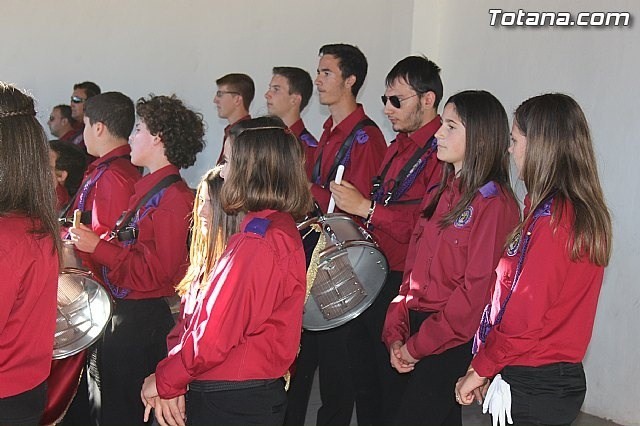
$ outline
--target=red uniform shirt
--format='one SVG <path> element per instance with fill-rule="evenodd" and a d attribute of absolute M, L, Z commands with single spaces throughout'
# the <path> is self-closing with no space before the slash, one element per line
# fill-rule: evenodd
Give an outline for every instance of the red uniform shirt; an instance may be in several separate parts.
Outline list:
<path fill-rule="evenodd" d="M 61 141 L 68 142 L 78 146 L 83 150 L 86 151 L 86 147 L 84 145 L 84 141 L 83 137 L 79 138 L 80 135 L 83 135 L 83 127 L 79 129 L 73 129 L 69 131 L 59 138 Z M 73 143 L 76 139 L 79 143 Z M 81 146 L 80 144 L 81 141 Z"/>
<path fill-rule="evenodd" d="M 592 332 L 598 298 L 603 279 L 604 267 L 591 263 L 584 257 L 575 262 L 570 260 L 568 248 L 574 217 L 573 207 L 566 202 L 554 233 L 551 216 L 540 217 L 534 225 L 518 281 L 504 312 L 501 322 L 493 327 L 472 363 L 475 370 L 483 377 L 493 377 L 507 365 L 538 366 L 559 362 L 579 363 L 583 360 Z M 501 306 L 511 287 L 516 267 L 521 255 L 522 242 L 516 250 L 506 250 L 497 267 L 497 281 L 492 295 L 491 318 L 493 324 Z"/>
<path fill-rule="evenodd" d="M 453 224 L 441 230 L 438 221 L 453 208 L 460 199 L 459 180 L 451 181 L 441 197 L 431 220 L 420 218 L 413 233 L 409 248 L 403 281 L 399 294 L 389 306 L 383 331 L 383 340 L 388 346 L 398 340 L 406 343 L 409 352 L 416 360 L 432 354 L 437 354 L 470 341 L 478 327 L 482 311 L 489 299 L 491 285 L 495 282 L 495 267 L 499 259 L 508 234 L 518 223 L 519 211 L 516 201 L 497 184 L 490 182 L 478 191 L 468 207 Z M 419 331 L 410 337 L 408 309 L 433 313 L 422 324 Z"/>
<path fill-rule="evenodd" d="M 437 151 L 434 147 L 425 159 L 425 164 L 409 188 L 396 201 L 392 201 L 386 206 L 382 203 L 377 203 L 373 214 L 370 219 L 372 231 L 380 247 L 387 258 L 391 270 L 403 272 L 410 238 L 421 212 L 420 202 L 428 191 L 437 188 L 440 182 L 442 173 L 442 164 L 437 158 Z M 387 165 L 390 164 L 381 186 L 385 191 L 389 189 L 400 171 L 409 161 L 417 150 L 426 146 L 440 126 L 440 115 L 409 136 L 405 133 L 399 133 L 395 141 L 388 148 L 378 174 L 380 176 Z"/>
<path fill-rule="evenodd" d="M 345 165 L 343 179 L 350 182 L 363 194 L 368 194 L 371 188 L 372 179 L 379 167 L 386 151 L 386 143 L 380 130 L 374 126 L 365 126 L 353 142 L 349 159 Z M 366 118 L 362 105 L 358 104 L 356 109 L 333 129 L 333 117 L 328 117 L 323 126 L 323 132 L 314 157 L 312 170 L 321 154 L 320 184 L 313 182 L 311 190 L 314 198 L 325 213 L 327 209 L 331 195 L 329 188 L 323 188 L 333 164 L 341 146 L 358 123 Z M 310 181 L 313 176 L 309 174 Z"/>
<path fill-rule="evenodd" d="M 290 126 L 290 129 L 296 137 L 303 143 L 305 151 L 305 169 L 309 177 L 312 173 L 315 155 L 318 145 L 318 141 L 306 128 L 302 119 L 300 119 Z"/>
<path fill-rule="evenodd" d="M 224 136 L 223 141 L 222 148 L 217 161 L 216 164 L 221 164 L 223 160 L 224 156 L 224 146 L 226 142 L 226 140 L 229 136 L 230 129 L 236 124 L 242 121 L 246 120 L 251 119 L 251 115 L 246 115 L 235 122 L 231 124 L 228 124 L 224 129 Z"/>
<path fill-rule="evenodd" d="M 58 269 L 58 260 L 51 237 L 40 237 L 29 232 L 34 227 L 31 219 L 21 216 L 11 214 L 0 218 L 0 272 L 2 276 L 0 288 L 0 399 L 16 395 L 31 389 L 45 381 L 49 374 L 53 350 L 53 340 L 56 320 Z"/>
<path fill-rule="evenodd" d="M 70 198 L 69 194 L 64 186 L 58 183 L 57 183 L 55 188 L 56 196 L 56 210 L 60 211 L 61 209 L 69 203 L 70 199 Z"/>
<path fill-rule="evenodd" d="M 306 285 L 305 258 L 301 240 L 293 218 L 288 214 L 271 210 L 247 213 L 241 225 L 242 232 L 232 236 L 224 253 L 217 263 L 209 287 L 195 295 L 196 302 L 185 301 L 185 311 L 194 312 L 177 326 L 181 329 L 180 340 L 156 369 L 156 381 L 159 394 L 162 398 L 171 398 L 185 393 L 187 385 L 193 380 L 223 380 L 238 381 L 254 379 L 269 379 L 283 377 L 298 352 Z M 186 309 L 190 303 L 194 309 Z"/>
<path fill-rule="evenodd" d="M 130 145 L 123 145 L 111 151 L 93 162 L 89 165 L 85 174 L 84 184 L 78 190 L 78 194 L 70 211 L 74 211 L 79 205 L 84 187 L 88 185 L 87 178 L 93 180 L 105 166 L 106 169 L 90 188 L 85 201 L 83 211 L 91 211 L 92 220 L 91 227 L 93 231 L 102 237 L 108 235 L 123 212 L 127 207 L 134 190 L 134 185 L 140 178 L 140 174 L 137 168 L 133 165 L 128 157 L 131 151 Z"/>
<path fill-rule="evenodd" d="M 112 285 L 131 290 L 126 299 L 144 299 L 175 295 L 174 287 L 186 273 L 188 261 L 187 238 L 194 197 L 193 193 L 182 180 L 167 187 L 157 207 L 141 208 L 140 213 L 141 219 L 138 223 L 138 237 L 134 244 L 126 245 L 115 239 L 109 241 L 101 240 L 90 258 L 101 265 L 107 266 L 108 271 L 107 276 Z M 142 198 L 163 178 L 170 175 L 180 175 L 177 167 L 170 165 L 143 177 L 135 186 L 135 192 L 129 203 L 129 208 L 134 209 Z"/>

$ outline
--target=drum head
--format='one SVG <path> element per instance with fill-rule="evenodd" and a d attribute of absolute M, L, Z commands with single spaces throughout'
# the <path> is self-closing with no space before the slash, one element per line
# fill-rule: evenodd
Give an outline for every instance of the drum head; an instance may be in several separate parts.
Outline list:
<path fill-rule="evenodd" d="M 112 314 L 112 306 L 110 297 L 107 291 L 91 277 L 90 273 L 77 270 L 63 270 L 58 279 L 56 328 L 54 336 L 54 344 L 53 359 L 59 359 L 68 357 L 78 353 L 90 346 L 100 337 Z"/>
<path fill-rule="evenodd" d="M 303 327 L 311 331 L 320 331 L 337 327 L 355 318 L 367 309 L 374 301 L 385 282 L 388 272 L 388 264 L 385 257 L 379 250 L 375 244 L 365 241 L 350 241 L 341 245 L 341 247 L 331 246 L 321 253 L 314 285 L 323 285 L 330 286 L 341 281 L 351 280 L 357 282 L 364 292 L 359 295 L 357 305 L 338 317 L 327 319 L 327 315 L 312 296 L 308 298 L 304 308 Z M 322 276 L 323 268 L 327 273 L 328 280 L 323 280 Z M 345 294 L 345 299 L 351 298 Z M 333 303 L 343 303 L 339 300 Z"/>

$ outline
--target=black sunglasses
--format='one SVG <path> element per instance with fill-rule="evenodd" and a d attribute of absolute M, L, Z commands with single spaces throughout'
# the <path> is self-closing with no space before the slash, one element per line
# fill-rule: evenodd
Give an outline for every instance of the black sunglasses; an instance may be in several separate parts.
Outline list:
<path fill-rule="evenodd" d="M 394 108 L 399 109 L 401 106 L 401 102 L 405 100 L 420 95 L 417 93 L 415 94 L 402 99 L 395 95 L 390 96 L 382 95 L 381 98 L 383 105 L 386 106 L 388 100 Z"/>
<path fill-rule="evenodd" d="M 77 104 L 85 102 L 86 99 L 81 98 L 77 96 L 71 96 L 70 100 L 71 100 L 72 103 L 76 103 Z"/>

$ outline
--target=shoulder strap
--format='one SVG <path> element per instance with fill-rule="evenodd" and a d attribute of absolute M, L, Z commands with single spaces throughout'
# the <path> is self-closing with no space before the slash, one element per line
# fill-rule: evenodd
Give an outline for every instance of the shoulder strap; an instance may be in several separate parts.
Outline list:
<path fill-rule="evenodd" d="M 74 195 L 65 208 L 60 212 L 59 217 L 59 221 L 64 223 L 68 221 L 68 217 L 69 211 L 74 204 L 75 206 L 75 201 L 85 189 L 85 186 L 89 186 L 86 188 L 87 192 L 94 186 L 99 178 L 109 166 L 110 163 L 118 159 L 123 158 L 130 159 L 130 155 L 126 154 L 128 155 L 117 156 L 107 159 L 96 168 L 97 174 L 93 180 L 88 176 L 85 178 Z"/>
<path fill-rule="evenodd" d="M 381 185 L 386 184 L 384 181 L 389 168 L 393 160 L 393 157 L 385 166 L 382 175 L 374 178 L 373 186 L 371 195 L 378 202 L 384 202 L 384 205 L 388 205 L 391 201 L 395 201 L 401 197 L 409 188 L 415 180 L 415 176 L 424 169 L 425 163 L 427 159 L 436 148 L 438 144 L 434 135 L 422 147 L 418 148 L 407 162 L 398 173 L 395 179 L 391 182 L 391 186 L 387 190 L 386 195 Z M 414 179 L 409 179 L 412 175 Z"/>
<path fill-rule="evenodd" d="M 117 233 L 125 228 L 129 225 L 136 214 L 149 200 L 163 189 L 168 187 L 173 184 L 180 181 L 181 177 L 175 174 L 172 174 L 167 176 L 157 183 L 138 203 L 135 208 L 131 210 L 126 214 L 122 220 L 118 221 L 114 230 L 113 233 Z"/>
<path fill-rule="evenodd" d="M 346 156 L 354 142 L 357 132 L 367 126 L 372 126 L 377 128 L 377 124 L 367 117 L 357 123 L 342 144 L 335 158 L 331 168 L 324 182 L 322 182 L 322 186 L 326 187 L 335 176 L 339 165 L 343 164 Z M 312 182 L 320 184 L 321 167 L 323 151 L 321 151 L 315 164 L 312 175 Z"/>

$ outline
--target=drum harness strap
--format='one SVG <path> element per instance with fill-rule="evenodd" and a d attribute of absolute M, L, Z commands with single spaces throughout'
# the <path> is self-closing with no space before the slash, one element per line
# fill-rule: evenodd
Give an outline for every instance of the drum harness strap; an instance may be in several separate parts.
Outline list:
<path fill-rule="evenodd" d="M 372 189 L 370 195 L 370 200 L 381 203 L 385 206 L 391 203 L 398 204 L 416 204 L 422 201 L 418 199 L 412 200 L 397 201 L 414 183 L 416 178 L 424 169 L 430 156 L 437 148 L 437 140 L 433 135 L 423 147 L 418 148 L 407 162 L 398 173 L 394 180 L 385 181 L 386 176 L 394 158 L 398 153 L 397 151 L 387 163 L 384 168 L 381 175 L 374 177 L 372 181 Z"/>
<path fill-rule="evenodd" d="M 484 309 L 479 327 L 473 342 L 472 352 L 475 356 L 481 345 L 486 342 L 486 339 L 493 327 L 498 325 L 501 321 L 508 303 L 516 287 L 519 280 L 533 230 L 536 223 L 539 218 L 551 215 L 551 208 L 555 192 L 539 205 L 533 213 L 533 217 L 525 233 L 520 235 L 524 235 L 520 243 L 521 249 L 520 255 L 513 278 L 512 284 L 510 289 L 502 304 L 493 324 L 490 319 L 491 309 L 491 303 L 487 304 Z"/>
<path fill-rule="evenodd" d="M 157 207 L 167 188 L 174 183 L 181 181 L 181 176 L 174 174 L 165 177 L 154 186 L 138 203 L 135 208 L 125 213 L 121 219 L 117 221 L 115 228 L 111 232 L 112 239 L 116 238 L 126 246 L 133 244 L 136 240 L 138 235 L 138 224 L 150 211 L 150 207 Z M 103 265 L 102 270 L 103 279 L 109 288 L 113 296 L 120 299 L 124 298 L 130 293 L 130 289 L 119 287 L 111 283 L 107 275 L 109 271 L 107 267 Z M 140 215 L 140 210 L 144 207 L 144 211 Z"/>
<path fill-rule="evenodd" d="M 130 159 L 130 155 L 125 155 L 121 156 L 116 156 L 108 159 L 96 167 L 96 172 L 94 176 L 87 176 L 81 185 L 79 190 L 75 194 L 66 207 L 60 214 L 58 220 L 62 226 L 70 227 L 72 224 L 72 220 L 68 218 L 69 211 L 74 204 L 76 199 L 79 198 L 78 205 L 78 209 L 82 211 L 81 218 L 81 223 L 87 225 L 91 225 L 92 219 L 92 211 L 90 210 L 85 211 L 86 198 L 91 190 L 95 185 L 102 175 L 108 168 L 111 162 L 121 158 Z"/>
<path fill-rule="evenodd" d="M 372 126 L 377 128 L 377 125 L 370 118 L 365 118 L 356 124 L 341 146 L 335 158 L 332 166 L 324 182 L 321 181 L 321 171 L 323 152 L 324 146 L 322 149 L 314 165 L 311 182 L 321 185 L 324 189 L 328 187 L 330 181 L 334 179 L 339 165 L 346 165 L 350 158 L 350 152 L 357 135 L 358 131 L 362 130 L 365 126 Z"/>

